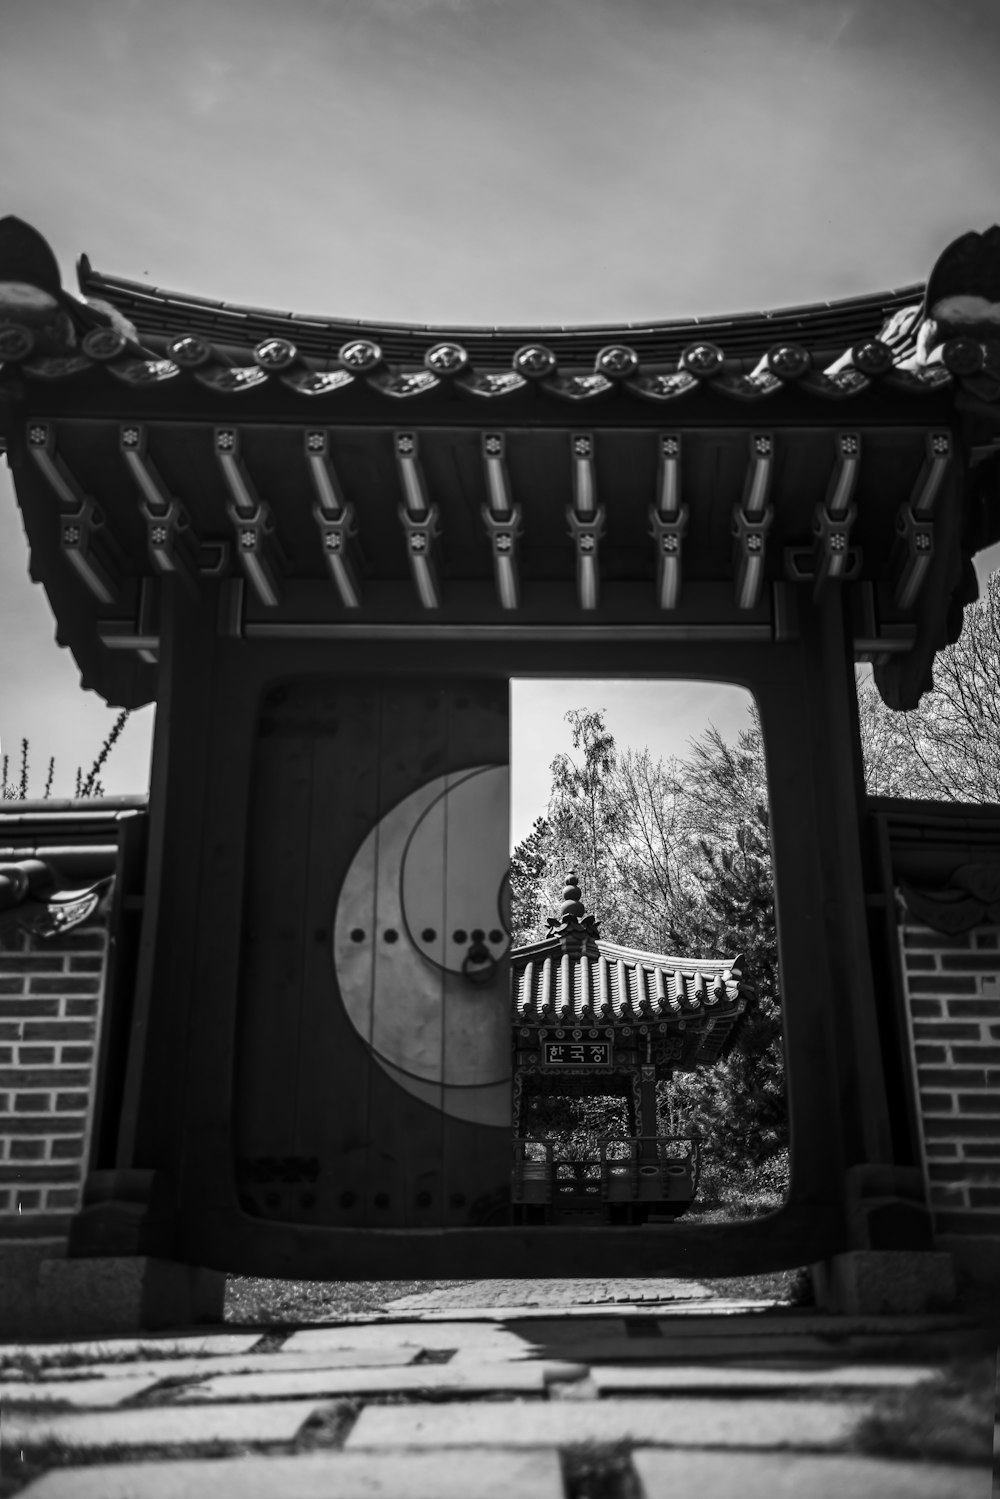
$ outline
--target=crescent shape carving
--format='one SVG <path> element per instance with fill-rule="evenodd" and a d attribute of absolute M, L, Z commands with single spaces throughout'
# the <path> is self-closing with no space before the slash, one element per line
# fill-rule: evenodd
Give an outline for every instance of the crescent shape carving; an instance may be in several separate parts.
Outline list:
<path fill-rule="evenodd" d="M 489 764 L 453 772 L 425 783 L 386 812 L 357 849 L 338 897 L 333 936 L 334 962 L 342 1000 L 351 1023 L 383 1070 L 408 1092 L 452 1116 L 505 1127 L 509 1125 L 510 1035 L 508 976 L 504 959 L 510 943 L 506 910 L 508 767 Z M 487 981 L 470 984 L 461 973 L 476 931 L 497 967 Z"/>

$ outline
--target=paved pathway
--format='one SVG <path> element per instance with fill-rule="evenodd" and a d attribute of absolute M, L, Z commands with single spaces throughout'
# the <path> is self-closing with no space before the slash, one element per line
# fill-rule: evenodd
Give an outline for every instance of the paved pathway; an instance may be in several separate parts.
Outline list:
<path fill-rule="evenodd" d="M 930 1383 L 944 1360 L 975 1346 L 978 1329 L 958 1316 L 852 1319 L 757 1304 L 711 1301 L 704 1286 L 679 1281 L 488 1282 L 403 1298 L 373 1315 L 294 1330 L 282 1339 L 229 1331 L 0 1349 L 0 1430 L 5 1484 L 23 1483 L 25 1499 L 374 1499 L 585 1499 L 589 1476 L 607 1498 L 787 1499 L 986 1499 L 989 1464 L 920 1463 L 863 1456 L 854 1442 L 873 1401 Z"/>

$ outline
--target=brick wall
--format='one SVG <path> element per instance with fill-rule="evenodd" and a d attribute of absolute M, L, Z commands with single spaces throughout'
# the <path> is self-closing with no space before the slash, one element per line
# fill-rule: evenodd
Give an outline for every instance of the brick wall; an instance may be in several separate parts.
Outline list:
<path fill-rule="evenodd" d="M 936 1233 L 946 1235 L 1000 1235 L 1000 927 L 983 928 L 958 936 L 946 936 L 917 923 L 904 908 L 901 914 L 900 939 L 926 1171 Z"/>
<path fill-rule="evenodd" d="M 87 1150 L 94 1062 L 107 963 L 108 933 L 104 925 L 90 923 L 44 941 L 15 929 L 0 939 L 0 1237 L 65 1230 L 69 1216 L 79 1205 Z"/>

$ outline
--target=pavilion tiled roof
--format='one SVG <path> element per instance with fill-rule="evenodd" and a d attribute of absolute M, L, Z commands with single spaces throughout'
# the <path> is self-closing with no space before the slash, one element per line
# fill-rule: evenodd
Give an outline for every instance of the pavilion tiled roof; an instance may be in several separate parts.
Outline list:
<path fill-rule="evenodd" d="M 696 959 L 657 954 L 601 940 L 594 915 L 586 914 L 576 873 L 567 874 L 559 916 L 550 920 L 549 938 L 511 951 L 512 1017 L 516 1023 L 586 1026 L 703 1019 L 709 1016 L 733 1019 L 744 1010 L 745 996 L 741 991 L 741 958 Z"/>
<path fill-rule="evenodd" d="M 512 1006 L 515 1020 L 521 1024 L 592 1025 L 626 1024 L 732 1014 L 742 1010 L 745 1002 L 740 989 L 741 972 L 738 959 L 694 959 L 653 954 L 598 940 L 595 951 L 568 952 L 557 938 L 512 952 Z"/>

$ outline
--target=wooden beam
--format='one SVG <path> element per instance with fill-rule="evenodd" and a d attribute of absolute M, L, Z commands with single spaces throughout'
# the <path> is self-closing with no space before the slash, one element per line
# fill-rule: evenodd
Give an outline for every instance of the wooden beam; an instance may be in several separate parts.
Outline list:
<path fill-rule="evenodd" d="M 415 431 L 396 431 L 394 438 L 396 461 L 404 498 L 399 512 L 406 539 L 408 559 L 420 603 L 426 609 L 438 609 L 442 602 L 436 557 L 436 542 L 440 533 L 437 507 L 428 501 L 418 454 L 418 437 Z"/>
<path fill-rule="evenodd" d="M 60 519 L 60 545 L 64 557 L 77 573 L 92 595 L 101 603 L 110 604 L 116 601 L 121 591 L 121 551 L 106 524 L 104 513 L 92 498 L 84 493 L 70 470 L 57 451 L 54 427 L 48 422 L 32 421 L 27 432 L 28 450 L 34 462 L 58 497 L 62 508 Z"/>
<path fill-rule="evenodd" d="M 813 528 L 814 541 L 810 548 L 789 547 L 785 549 L 785 573 L 796 583 L 813 580 L 813 598 L 818 598 L 829 582 L 854 581 L 860 571 L 861 553 L 850 546 L 850 534 L 858 512 L 853 500 L 861 464 L 861 433 L 853 431 L 836 433 L 836 452 L 824 502 L 816 506 Z"/>
<path fill-rule="evenodd" d="M 734 567 L 738 608 L 750 609 L 756 606 L 763 588 L 766 538 L 773 520 L 773 508 L 769 501 L 773 472 L 773 436 L 769 433 L 757 432 L 750 435 L 750 460 L 747 471 L 742 504 L 735 507 L 733 522 L 734 550 Z"/>
<path fill-rule="evenodd" d="M 517 609 L 520 599 L 519 575 L 517 565 L 517 542 L 522 532 L 521 509 L 513 502 L 505 456 L 505 440 L 503 432 L 483 432 L 482 450 L 488 498 L 483 514 L 493 554 L 495 583 L 499 602 L 504 609 Z"/>
<path fill-rule="evenodd" d="M 593 436 L 588 433 L 573 433 L 570 438 L 573 469 L 573 502 L 568 512 L 569 528 L 576 552 L 576 574 L 578 602 L 581 609 L 587 611 L 596 609 L 599 599 L 599 543 L 604 531 L 605 511 L 598 503 L 593 454 Z"/>
<path fill-rule="evenodd" d="M 215 427 L 214 438 L 216 456 L 231 497 L 227 510 L 235 532 L 237 554 L 242 568 L 259 601 L 270 608 L 280 603 L 280 575 L 283 559 L 269 508 L 257 495 L 250 475 L 240 455 L 240 431 L 236 426 Z"/>
<path fill-rule="evenodd" d="M 121 452 L 140 492 L 140 510 L 146 522 L 148 552 L 154 568 L 158 573 L 177 575 L 189 591 L 197 591 L 197 557 L 198 539 L 190 524 L 187 512 L 167 488 L 147 450 L 147 428 L 144 424 L 130 423 L 120 427 L 119 438 Z"/>
<path fill-rule="evenodd" d="M 319 532 L 327 567 L 342 604 L 351 609 L 359 607 L 362 597 L 356 564 L 354 539 L 357 529 L 356 516 L 352 505 L 344 499 L 338 478 L 329 455 L 327 434 L 324 429 L 308 429 L 305 435 L 305 450 L 316 497 L 313 513 Z"/>
<path fill-rule="evenodd" d="M 816 539 L 814 596 L 818 596 L 829 580 L 841 581 L 856 572 L 858 557 L 850 551 L 850 534 L 858 511 L 853 499 L 860 471 L 861 455 L 861 434 L 856 431 L 844 431 L 836 434 L 836 454 L 824 504 L 817 507 L 814 525 Z"/>
<path fill-rule="evenodd" d="M 899 608 L 908 609 L 913 606 L 929 573 L 934 554 L 934 523 L 932 516 L 938 498 L 949 475 L 953 460 L 953 446 L 950 432 L 946 430 L 931 430 L 925 436 L 925 460 L 910 497 L 900 508 L 897 518 L 897 536 L 892 559 L 894 586 L 894 601 Z"/>
<path fill-rule="evenodd" d="M 650 508 L 651 532 L 656 546 L 657 576 L 657 599 L 660 609 L 674 609 L 679 602 L 682 573 L 682 542 L 688 525 L 688 508 L 681 503 L 681 436 L 676 433 L 662 433 L 659 439 L 659 465 L 657 502 Z"/>

